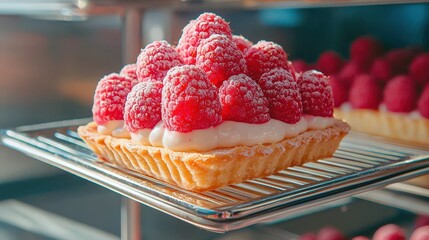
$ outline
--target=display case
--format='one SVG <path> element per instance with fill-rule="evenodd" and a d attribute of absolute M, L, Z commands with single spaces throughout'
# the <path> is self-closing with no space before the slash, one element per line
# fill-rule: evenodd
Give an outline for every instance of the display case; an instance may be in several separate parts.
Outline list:
<path fill-rule="evenodd" d="M 204 230 L 222 233 L 234 230 L 240 230 L 229 234 L 209 238 L 224 239 L 297 239 L 300 234 L 318 229 L 292 228 L 302 219 L 333 217 L 328 213 L 347 208 L 387 213 L 375 221 L 360 221 L 356 228 L 344 230 L 347 236 L 367 234 L 381 224 L 406 218 L 410 219 L 420 214 L 429 214 L 427 207 L 428 201 L 427 188 L 411 185 L 402 181 L 429 173 L 429 147 L 424 144 L 419 145 L 353 132 L 345 139 L 333 157 L 286 169 L 274 175 L 202 193 L 190 192 L 149 177 L 99 161 L 91 152 L 75 132 L 77 126 L 87 123 L 90 119 L 78 119 L 2 129 L 0 133 L 2 144 L 81 178 L 83 182 L 93 182 L 121 196 L 121 239 L 138 239 L 142 237 L 140 222 L 151 221 L 144 217 L 140 220 L 140 204 L 146 205 Z M 427 48 L 427 31 L 420 29 L 421 35 L 417 34 L 415 28 L 428 29 L 429 7 L 424 1 L 248 1 L 80 1 L 47 1 L 16 3 L 12 1 L 0 3 L 0 14 L 30 17 L 39 21 L 85 21 L 93 16 L 115 15 L 120 17 L 122 64 L 134 62 L 144 42 L 162 35 L 173 43 L 179 34 L 178 29 L 196 14 L 205 11 L 220 11 L 235 19 L 239 33 L 244 34 L 249 30 L 251 38 L 262 37 L 277 40 L 296 58 L 305 58 L 312 62 L 323 49 L 333 48 L 344 54 L 351 39 L 363 33 L 370 34 L 385 27 L 392 21 L 386 19 L 384 25 L 372 23 L 382 11 L 396 13 L 406 11 L 402 17 L 407 16 L 417 9 L 419 15 L 413 21 L 418 23 L 407 32 L 411 36 L 388 40 L 388 48 L 398 47 L 405 42 Z M 344 20 L 347 13 L 356 16 L 366 11 L 369 20 L 353 30 L 347 29 L 357 22 L 351 21 L 343 26 L 335 20 Z M 113 236 L 88 230 L 87 239 L 116 238 Z M 255 20 L 254 14 L 262 23 L 257 23 L 257 30 L 245 20 Z M 315 42 L 313 37 L 321 35 L 325 31 L 332 35 Z M 72 92 L 71 96 L 91 86 L 85 83 Z M 401 23 L 393 22 L 399 30 L 405 29 Z M 400 222 L 409 229 L 412 221 Z M 383 37 L 391 36 L 393 30 L 387 30 Z M 350 211 L 348 217 L 352 219 L 357 212 Z M 300 24 L 307 25 L 308 29 L 295 27 Z M 328 29 L 330 25 L 344 31 Z M 297 36 L 284 38 L 285 33 Z M 88 99 L 88 95 L 82 95 L 83 102 Z M 384 190 L 372 191 L 386 186 Z M 35 215 L 44 218 L 44 213 Z M 53 234 L 54 239 L 62 236 Z M 150 231 L 164 231 L 160 228 Z M 364 32 L 365 27 L 372 31 Z M 83 236 L 67 235 L 76 238 Z M 421 37 L 410 42 L 416 36 Z M 368 11 L 360 9 L 367 7 Z"/>

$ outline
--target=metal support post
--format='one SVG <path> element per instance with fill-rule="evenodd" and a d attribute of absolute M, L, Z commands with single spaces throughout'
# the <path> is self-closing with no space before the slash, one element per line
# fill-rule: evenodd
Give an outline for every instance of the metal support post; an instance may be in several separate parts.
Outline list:
<path fill-rule="evenodd" d="M 126 10 L 123 20 L 122 33 L 122 60 L 123 64 L 135 63 L 141 48 L 142 40 L 142 9 L 131 8 Z M 140 203 L 126 197 L 122 197 L 121 204 L 121 240 L 141 240 L 140 209 Z"/>
<path fill-rule="evenodd" d="M 136 9 L 132 8 L 125 11 L 125 15 L 123 20 L 122 33 L 122 60 L 123 64 L 136 63 L 136 58 L 140 52 L 142 43 L 142 21 L 143 11 L 140 9 Z"/>
<path fill-rule="evenodd" d="M 140 203 L 126 197 L 122 197 L 121 202 L 121 240 L 141 240 L 140 209 Z"/>

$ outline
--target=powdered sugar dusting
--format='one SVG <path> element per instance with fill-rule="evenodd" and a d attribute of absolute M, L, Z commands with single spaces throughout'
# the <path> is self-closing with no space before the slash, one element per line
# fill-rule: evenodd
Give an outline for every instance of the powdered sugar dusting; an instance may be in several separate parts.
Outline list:
<path fill-rule="evenodd" d="M 237 47 L 243 54 L 244 55 L 247 51 L 253 44 L 253 43 L 241 35 L 233 35 L 232 38 L 233 41 Z"/>
<path fill-rule="evenodd" d="M 274 149 L 272 148 L 263 148 L 262 151 L 263 154 L 266 155 L 271 155 L 273 153 Z"/>
<path fill-rule="evenodd" d="M 222 106 L 222 116 L 224 120 L 230 120 L 249 123 L 264 123 L 270 120 L 269 114 L 268 101 L 264 95 L 260 86 L 249 77 L 244 74 L 240 74 L 230 77 L 226 82 L 225 80 L 219 90 L 219 96 Z"/>
<path fill-rule="evenodd" d="M 125 76 L 129 78 L 130 78 L 131 82 L 132 82 L 132 86 L 136 85 L 138 82 L 136 71 L 137 70 L 137 66 L 134 62 L 134 64 L 130 64 L 126 65 L 121 69 L 120 74 L 121 76 Z"/>
<path fill-rule="evenodd" d="M 162 88 L 163 86 L 161 82 L 152 82 L 148 81 L 146 82 L 142 82 L 136 85 L 128 95 L 127 100 L 125 106 L 124 118 L 125 124 L 127 128 L 130 132 L 135 132 L 142 129 L 149 128 L 153 128 L 161 119 L 161 102 Z"/>
<path fill-rule="evenodd" d="M 94 96 L 94 103 L 92 108 L 93 116 L 95 122 L 100 125 L 105 123 L 111 120 L 123 120 L 123 112 L 125 104 L 126 98 L 132 87 L 131 80 L 127 77 L 123 76 L 113 73 L 102 78 L 99 82 L 96 88 Z"/>
<path fill-rule="evenodd" d="M 139 82 L 153 80 L 162 82 L 168 70 L 175 66 L 183 65 L 183 60 L 173 47 L 169 43 L 165 41 L 155 41 L 144 48 L 141 52 L 137 59 L 137 69 L 136 71 Z"/>
<path fill-rule="evenodd" d="M 228 23 L 222 18 L 212 13 L 203 13 L 195 20 L 190 22 L 183 30 L 182 36 L 179 40 L 178 45 L 176 49 L 186 64 L 195 64 L 196 62 L 197 48 L 203 39 L 207 38 L 214 34 L 220 34 L 225 35 L 228 39 L 232 40 L 232 35 L 231 30 Z"/>
<path fill-rule="evenodd" d="M 314 70 L 310 70 L 303 73 L 299 79 L 300 87 L 302 98 L 304 113 L 317 116 L 329 117 L 333 117 L 333 106 L 334 106 L 332 94 L 332 88 L 328 84 L 328 78 L 320 72 Z"/>
<path fill-rule="evenodd" d="M 273 42 L 265 41 L 260 41 L 248 49 L 245 55 L 245 59 L 247 63 L 247 66 L 250 77 L 255 80 L 259 80 L 260 76 L 265 73 L 275 68 L 283 68 L 287 70 L 288 66 L 287 61 L 288 57 L 286 53 L 281 46 Z"/>
<path fill-rule="evenodd" d="M 302 104 L 301 95 L 299 91 L 299 87 L 289 72 L 281 68 L 276 68 L 264 74 L 263 74 L 259 80 L 259 84 L 261 87 L 265 96 L 267 97 L 269 103 L 270 113 L 271 117 L 282 121 L 291 124 L 295 123 L 299 121 L 302 115 Z"/>
<path fill-rule="evenodd" d="M 252 148 L 248 148 L 244 149 L 244 150 L 240 152 L 240 155 L 247 157 L 250 157 L 255 155 L 255 150 Z"/>
<path fill-rule="evenodd" d="M 182 132 L 188 132 L 197 129 L 202 129 L 218 125 L 221 121 L 221 108 L 216 87 L 208 81 L 206 74 L 200 69 L 194 66 L 188 65 L 172 68 L 164 79 L 164 86 L 162 94 L 162 118 L 168 130 Z"/>
<path fill-rule="evenodd" d="M 214 84 L 218 86 L 225 80 L 231 76 L 247 72 L 246 65 L 243 55 L 233 42 L 224 35 L 215 34 L 202 41 L 197 50 L 197 54 L 196 65 L 206 72 L 208 79 Z"/>

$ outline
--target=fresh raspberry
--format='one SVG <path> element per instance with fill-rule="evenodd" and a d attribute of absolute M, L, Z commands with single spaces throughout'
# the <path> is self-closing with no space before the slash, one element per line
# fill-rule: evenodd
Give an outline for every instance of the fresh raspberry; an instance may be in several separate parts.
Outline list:
<path fill-rule="evenodd" d="M 297 59 L 299 60 L 294 60 L 293 59 L 292 64 L 294 68 L 297 73 L 300 73 L 310 70 L 310 66 L 303 60 L 301 60 Z"/>
<path fill-rule="evenodd" d="M 417 55 L 419 52 L 419 50 L 414 48 L 405 48 L 401 49 L 395 49 L 391 50 L 387 53 L 385 58 L 390 64 L 392 68 L 393 74 L 402 74 L 407 73 L 409 66 L 413 60 Z"/>
<path fill-rule="evenodd" d="M 287 55 L 281 46 L 275 43 L 266 41 L 259 41 L 258 43 L 249 48 L 245 55 L 245 60 L 246 58 L 248 72 L 250 77 L 256 81 L 258 81 L 262 74 L 266 73 L 275 68 L 283 68 L 288 71 L 287 64 Z"/>
<path fill-rule="evenodd" d="M 338 230 L 332 227 L 323 227 L 318 233 L 317 239 L 320 240 L 346 240 L 346 239 L 342 233 Z"/>
<path fill-rule="evenodd" d="M 253 45 L 253 43 L 241 35 L 233 35 L 232 38 L 233 41 L 237 47 L 243 54 L 244 55 L 249 48 Z"/>
<path fill-rule="evenodd" d="M 99 125 L 105 124 L 107 122 L 113 120 L 123 120 L 123 116 L 126 99 L 128 94 L 131 90 L 132 86 L 130 78 L 113 73 L 104 77 L 99 81 L 95 91 L 93 108 L 92 109 L 94 121 Z"/>
<path fill-rule="evenodd" d="M 334 103 L 334 107 L 338 107 L 348 100 L 348 90 L 345 84 L 336 77 L 334 76 L 330 76 L 328 80 L 329 87 L 330 85 L 332 89 Z"/>
<path fill-rule="evenodd" d="M 414 225 L 414 229 L 415 229 L 425 226 L 429 226 L 429 215 L 419 215 L 415 220 Z"/>
<path fill-rule="evenodd" d="M 429 118 L 429 83 L 424 89 L 420 96 L 418 103 L 418 109 L 421 115 L 426 118 Z"/>
<path fill-rule="evenodd" d="M 142 50 L 137 59 L 137 69 L 136 71 L 139 82 L 146 81 L 158 81 L 162 82 L 168 70 L 175 66 L 183 65 L 183 61 L 179 55 L 175 50 L 168 42 L 164 41 L 155 41 L 149 44 Z"/>
<path fill-rule="evenodd" d="M 215 34 L 201 42 L 197 49 L 197 54 L 196 65 L 206 73 L 209 80 L 216 86 L 220 86 L 224 80 L 227 80 L 231 76 L 247 72 L 246 71 L 246 64 L 243 55 L 233 42 L 223 35 Z"/>
<path fill-rule="evenodd" d="M 401 228 L 394 224 L 389 224 L 383 226 L 376 231 L 373 237 L 373 240 L 406 240 L 404 232 Z"/>
<path fill-rule="evenodd" d="M 350 59 L 354 62 L 358 64 L 360 66 L 365 68 L 371 66 L 373 60 L 377 57 L 381 55 L 383 51 L 383 47 L 382 46 L 377 40 L 369 36 L 364 36 L 356 39 L 352 42 L 350 49 Z"/>
<path fill-rule="evenodd" d="M 299 236 L 298 240 L 317 240 L 317 235 L 313 233 L 306 233 L 304 234 L 300 236 Z"/>
<path fill-rule="evenodd" d="M 314 70 L 310 70 L 303 73 L 299 79 L 301 95 L 302 95 L 303 111 L 306 114 L 315 115 L 313 116 L 332 117 L 333 115 L 333 101 L 332 90 L 328 83 L 328 78 L 320 72 Z"/>
<path fill-rule="evenodd" d="M 222 107 L 222 116 L 223 120 L 229 120 L 249 123 L 260 124 L 269 121 L 270 117 L 269 113 L 268 102 L 260 86 L 248 76 L 244 74 L 240 74 L 231 77 L 227 80 L 223 82 L 219 90 L 219 96 Z"/>
<path fill-rule="evenodd" d="M 410 66 L 409 71 L 411 76 L 419 85 L 424 86 L 428 83 L 429 83 L 429 53 L 425 53 L 417 56 L 412 62 Z"/>
<path fill-rule="evenodd" d="M 384 58 L 377 58 L 373 63 L 372 67 L 371 68 L 371 75 L 381 82 L 384 83 L 391 79 L 393 75 L 393 71 L 390 63 Z"/>
<path fill-rule="evenodd" d="M 132 79 L 137 79 L 137 73 L 136 75 L 137 66 L 134 62 L 133 64 L 128 64 L 123 67 L 120 71 L 120 75 L 122 76 L 126 76 Z"/>
<path fill-rule="evenodd" d="M 371 76 L 366 74 L 363 74 L 356 77 L 350 90 L 349 96 L 349 100 L 353 108 L 374 109 L 378 109 L 380 103 L 382 98 L 382 90 L 377 81 Z"/>
<path fill-rule="evenodd" d="M 353 237 L 352 240 L 371 240 L 367 237 L 363 236 L 355 236 L 357 237 Z"/>
<path fill-rule="evenodd" d="M 355 78 L 357 76 L 365 72 L 364 71 L 358 64 L 352 62 L 348 62 L 350 63 L 345 64 L 343 68 L 340 72 L 338 76 L 340 80 L 344 82 L 348 88 L 352 85 Z"/>
<path fill-rule="evenodd" d="M 142 82 L 133 87 L 130 93 L 128 94 L 124 112 L 124 119 L 125 125 L 130 132 L 135 132 L 142 129 L 149 128 L 153 128 L 161 119 L 161 99 L 162 89 L 163 85 L 162 82 L 155 82 L 145 81 L 147 82 Z"/>
<path fill-rule="evenodd" d="M 300 75 L 300 73 L 296 72 L 296 71 L 291 61 L 289 61 L 287 62 L 288 68 L 288 70 L 291 75 L 292 75 L 293 79 L 297 82 Z"/>
<path fill-rule="evenodd" d="M 197 48 L 201 41 L 209 37 L 214 34 L 219 34 L 224 35 L 230 40 L 232 40 L 232 35 L 231 30 L 228 23 L 222 18 L 212 13 L 202 13 L 197 19 L 190 22 L 183 30 L 182 36 L 180 38 L 176 49 L 186 64 L 195 64 L 196 62 Z"/>
<path fill-rule="evenodd" d="M 325 74 L 330 75 L 338 73 L 341 70 L 344 63 L 343 59 L 336 52 L 332 51 L 326 51 L 320 55 L 316 64 L 318 69 L 319 70 Z"/>
<path fill-rule="evenodd" d="M 176 131 L 185 133 L 198 129 L 204 129 L 209 127 L 218 125 L 222 121 L 221 114 L 222 110 L 220 101 L 218 95 L 217 88 L 208 80 L 206 75 L 202 70 L 195 66 L 187 65 L 172 68 L 167 74 L 163 81 L 164 85 L 162 93 L 162 119 L 167 129 L 171 131 Z"/>
<path fill-rule="evenodd" d="M 396 112 L 410 112 L 416 108 L 417 100 L 417 92 L 415 82 L 409 77 L 405 75 L 401 75 L 394 78 L 388 82 L 384 90 L 384 103 L 389 111 Z"/>
<path fill-rule="evenodd" d="M 417 229 L 413 232 L 410 238 L 410 240 L 428 240 L 429 238 L 429 226 L 425 226 Z"/>
<path fill-rule="evenodd" d="M 259 79 L 259 83 L 265 96 L 268 100 L 270 110 L 270 114 L 272 118 L 291 124 L 295 123 L 299 121 L 302 115 L 303 108 L 302 107 L 301 95 L 299 91 L 299 87 L 297 83 L 289 72 L 281 68 L 275 68 L 268 72 L 263 74 Z"/>
<path fill-rule="evenodd" d="M 120 74 L 121 76 L 125 76 L 131 79 L 132 81 L 132 86 L 136 85 L 138 82 L 136 71 L 137 69 L 137 65 L 135 64 L 129 64 L 127 65 L 126 65 L 121 69 Z"/>

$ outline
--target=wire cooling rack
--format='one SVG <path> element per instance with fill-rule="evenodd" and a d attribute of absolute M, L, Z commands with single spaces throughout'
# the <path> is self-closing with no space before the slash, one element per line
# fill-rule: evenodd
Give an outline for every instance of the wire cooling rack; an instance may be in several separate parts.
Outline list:
<path fill-rule="evenodd" d="M 207 230 L 221 232 L 242 228 L 257 223 L 273 221 L 303 209 L 414 177 L 429 172 L 429 147 L 423 146 L 408 145 L 398 142 L 352 132 L 345 138 L 332 158 L 327 158 L 303 165 L 288 168 L 268 177 L 250 180 L 243 183 L 224 187 L 217 190 L 200 193 L 191 192 L 147 176 L 100 161 L 77 135 L 77 126 L 86 124 L 90 119 L 80 119 L 21 127 L 14 129 L 0 130 L 1 143 L 28 155 L 103 186 L 125 196 Z"/>

